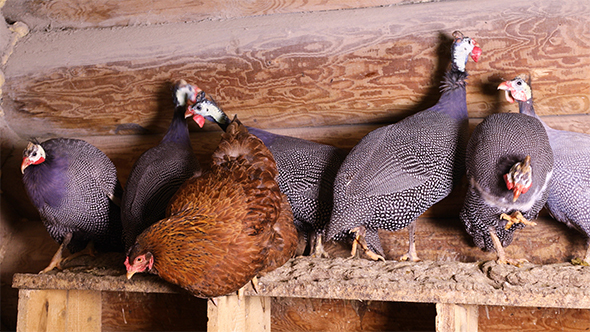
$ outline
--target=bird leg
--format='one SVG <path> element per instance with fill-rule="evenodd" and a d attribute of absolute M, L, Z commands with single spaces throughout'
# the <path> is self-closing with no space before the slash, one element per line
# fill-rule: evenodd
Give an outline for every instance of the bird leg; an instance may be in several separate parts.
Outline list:
<path fill-rule="evenodd" d="M 520 211 L 516 211 L 509 215 L 503 212 L 500 216 L 501 219 L 505 219 L 509 222 L 505 225 L 505 230 L 508 230 L 515 224 L 521 223 L 525 225 L 532 226 L 536 226 L 536 223 L 528 220 L 524 217 Z"/>
<path fill-rule="evenodd" d="M 314 231 L 313 235 L 312 235 L 315 239 L 315 243 L 313 247 L 312 246 L 312 251 L 311 256 L 315 258 L 317 257 L 322 258 L 330 258 L 328 254 L 324 249 L 322 242 L 322 235 L 317 232 Z"/>
<path fill-rule="evenodd" d="M 38 273 L 41 274 L 51 271 L 55 268 L 60 268 L 61 263 L 63 259 L 63 255 L 64 251 L 71 240 L 72 238 L 72 233 L 67 233 L 64 237 L 60 246 L 52 258 L 48 266 Z"/>
<path fill-rule="evenodd" d="M 365 252 L 370 259 L 375 260 L 380 260 L 385 261 L 385 258 L 382 256 L 373 252 L 373 251 L 368 248 L 365 238 L 366 230 L 364 226 L 360 226 L 354 228 L 349 231 L 351 233 L 355 233 L 355 237 L 352 244 L 351 254 L 350 258 L 356 257 L 357 246 L 360 246 Z"/>
<path fill-rule="evenodd" d="M 87 246 L 83 250 L 70 255 L 67 257 L 62 259 L 59 265 L 60 270 L 64 264 L 76 258 L 81 256 L 88 255 L 92 257 L 96 257 L 96 251 L 93 240 L 88 242 Z"/>
<path fill-rule="evenodd" d="M 504 250 L 502 244 L 497 235 L 494 228 L 490 226 L 489 232 L 499 259 L 495 260 L 499 264 L 508 264 L 520 267 L 522 263 L 529 262 L 525 259 L 518 260 L 514 259 L 508 259 Z"/>
<path fill-rule="evenodd" d="M 409 249 L 407 253 L 403 255 L 400 259 L 402 261 L 407 261 L 418 262 L 422 260 L 417 256 L 415 244 L 415 227 L 416 221 L 414 221 L 408 226 L 409 236 Z"/>

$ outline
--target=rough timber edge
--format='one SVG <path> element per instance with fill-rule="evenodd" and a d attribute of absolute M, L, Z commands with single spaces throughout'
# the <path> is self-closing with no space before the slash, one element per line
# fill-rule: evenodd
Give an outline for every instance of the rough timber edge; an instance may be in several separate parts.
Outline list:
<path fill-rule="evenodd" d="M 362 259 L 352 260 L 339 258 L 333 259 L 321 259 L 306 257 L 301 257 L 290 260 L 282 267 L 260 278 L 257 293 L 248 285 L 244 294 L 250 296 L 317 298 L 434 303 L 451 303 L 456 304 L 571 308 L 590 309 L 590 267 L 575 266 L 568 263 L 544 265 L 526 264 L 519 268 L 511 266 L 499 265 L 494 262 L 466 263 L 456 262 L 436 262 L 430 261 L 414 263 L 388 261 L 384 262 L 374 262 Z M 159 293 L 179 293 L 180 289 L 153 276 L 141 275 L 129 281 L 122 275 L 99 275 L 88 273 L 59 272 L 55 274 L 15 274 L 12 287 L 23 289 L 82 289 L 104 291 L 148 292 Z"/>

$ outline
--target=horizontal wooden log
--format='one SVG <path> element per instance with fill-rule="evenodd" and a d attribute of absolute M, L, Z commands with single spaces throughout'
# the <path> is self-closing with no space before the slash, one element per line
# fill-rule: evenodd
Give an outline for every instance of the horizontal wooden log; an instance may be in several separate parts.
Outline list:
<path fill-rule="evenodd" d="M 273 1 L 230 1 L 218 0 L 208 1 L 188 0 L 180 2 L 171 0 L 164 0 L 149 2 L 138 0 L 130 0 L 119 2 L 104 0 L 93 1 L 87 0 L 68 1 L 64 0 L 54 0 L 41 2 L 28 0 L 8 0 L 3 10 L 4 15 L 14 21 L 24 21 L 32 28 L 36 29 L 51 28 L 79 28 L 121 26 L 143 24 L 152 24 L 173 23 L 204 20 L 227 19 L 248 16 L 254 16 L 285 13 L 336 10 L 401 4 L 412 1 L 400 0 L 352 0 L 333 2 L 319 0 Z"/>
<path fill-rule="evenodd" d="M 590 10 L 583 0 L 563 2 L 554 1 L 520 2 L 503 0 L 499 2 L 478 3 L 477 10 L 456 1 L 389 7 L 251 17 L 227 21 L 128 27 L 123 30 L 115 29 L 33 32 L 18 45 L 7 63 L 4 108 L 9 125 L 21 136 L 61 134 L 76 135 L 105 135 L 123 132 L 164 132 L 171 114 L 170 83 L 180 78 L 188 79 L 212 95 L 229 114 L 238 113 L 246 124 L 266 128 L 306 127 L 349 124 L 390 123 L 434 104 L 439 96 L 439 82 L 449 62 L 449 34 L 456 28 L 477 39 L 484 50 L 479 64 L 469 63 L 468 107 L 471 117 L 478 118 L 510 107 L 496 89 L 498 83 L 523 72 L 532 74 L 536 104 L 540 115 L 586 114 L 590 112 L 590 103 L 586 92 L 590 87 L 590 54 L 584 51 L 590 46 L 590 38 L 582 31 Z"/>

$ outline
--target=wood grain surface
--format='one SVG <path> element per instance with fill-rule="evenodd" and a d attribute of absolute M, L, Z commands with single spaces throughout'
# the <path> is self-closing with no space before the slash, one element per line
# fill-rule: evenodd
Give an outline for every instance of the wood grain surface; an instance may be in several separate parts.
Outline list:
<path fill-rule="evenodd" d="M 495 306 L 480 306 L 479 311 L 479 322 L 478 331 L 483 332 L 535 331 L 563 331 L 567 332 L 588 331 L 590 328 L 590 310 L 576 309 L 511 307 Z"/>
<path fill-rule="evenodd" d="M 449 62 L 449 34 L 456 28 L 477 39 L 484 50 L 479 64 L 469 63 L 468 109 L 471 117 L 477 118 L 509 108 L 496 88 L 499 82 L 524 72 L 532 75 L 535 100 L 540 115 L 587 114 L 590 110 L 587 92 L 590 87 L 590 38 L 584 31 L 590 9 L 584 1 L 557 2 L 551 1 L 516 2 L 503 0 L 495 3 L 474 1 L 479 9 L 475 11 L 463 2 L 426 3 L 404 6 L 264 16 L 236 19 L 223 25 L 208 21 L 174 26 L 168 25 L 127 27 L 124 31 L 113 29 L 33 33 L 17 47 L 6 68 L 5 109 L 7 119 L 15 131 L 23 135 L 39 134 L 104 135 L 122 132 L 163 132 L 167 126 L 170 106 L 169 87 L 177 79 L 184 78 L 198 85 L 213 96 L 229 114 L 238 113 L 246 124 L 267 128 L 305 127 L 393 122 L 434 104 L 438 98 L 439 81 Z M 93 43 L 80 48 L 89 38 Z"/>
<path fill-rule="evenodd" d="M 247 16 L 255 16 L 285 13 L 349 9 L 393 5 L 415 2 L 406 0 L 346 0 L 337 2 L 317 0 L 308 0 L 238 1 L 216 0 L 208 1 L 190 0 L 182 1 L 164 0 L 147 2 L 139 0 L 114 1 L 102 0 L 95 1 L 87 0 L 78 0 L 74 1 L 62 0 L 39 1 L 23 0 L 8 0 L 3 10 L 6 17 L 14 19 L 25 9 L 28 15 L 23 19 L 31 27 L 37 29 L 48 28 L 78 28 L 120 26 L 143 24 L 158 24 L 205 20 L 221 20 Z"/>

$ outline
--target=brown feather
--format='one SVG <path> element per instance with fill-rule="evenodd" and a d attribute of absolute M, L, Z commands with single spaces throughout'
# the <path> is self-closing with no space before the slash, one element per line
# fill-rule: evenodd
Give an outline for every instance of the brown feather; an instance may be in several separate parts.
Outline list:
<path fill-rule="evenodd" d="M 129 255 L 130 262 L 139 255 L 149 252 L 155 257 L 152 272 L 166 280 L 179 285 L 199 297 L 215 297 L 236 291 L 256 276 L 273 270 L 285 263 L 294 253 L 297 242 L 297 234 L 293 222 L 293 216 L 286 197 L 280 191 L 276 181 L 278 173 L 274 159 L 262 141 L 250 134 L 235 117 L 213 155 L 213 160 L 210 172 L 185 182 L 172 199 L 168 209 L 169 217 L 154 224 L 138 237 L 135 245 Z"/>

